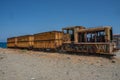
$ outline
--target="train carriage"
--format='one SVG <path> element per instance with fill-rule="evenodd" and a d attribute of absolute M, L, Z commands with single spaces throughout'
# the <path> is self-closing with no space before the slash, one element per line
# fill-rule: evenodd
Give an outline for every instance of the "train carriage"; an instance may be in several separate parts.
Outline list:
<path fill-rule="evenodd" d="M 7 41 L 7 47 L 10 48 L 16 48 L 17 42 L 17 38 L 15 37 L 10 37 L 12 38 L 8 38 Z"/>
<path fill-rule="evenodd" d="M 33 48 L 36 49 L 43 49 L 44 50 L 49 49 L 54 50 L 58 48 L 62 45 L 62 41 L 63 33 L 60 31 L 49 31 L 51 32 L 46 32 L 42 33 L 34 34 L 34 44 Z"/>
<path fill-rule="evenodd" d="M 17 39 L 17 46 L 16 44 L 17 48 L 29 49 L 32 49 L 33 48 L 34 40 L 34 36 L 32 35 L 25 35 L 23 36 L 18 36 Z"/>
<path fill-rule="evenodd" d="M 39 33 L 32 35 L 27 35 L 21 36 L 10 38 L 7 39 L 7 47 L 10 48 L 20 48 L 29 49 L 46 50 L 63 51 L 67 52 L 71 52 L 88 53 L 92 53 L 105 54 L 114 55 L 113 51 L 114 52 L 116 48 L 112 38 L 113 34 L 112 31 L 112 27 L 108 26 L 99 27 L 93 28 L 86 28 L 82 26 L 75 26 L 71 27 L 63 28 L 62 31 L 51 31 L 47 32 Z"/>

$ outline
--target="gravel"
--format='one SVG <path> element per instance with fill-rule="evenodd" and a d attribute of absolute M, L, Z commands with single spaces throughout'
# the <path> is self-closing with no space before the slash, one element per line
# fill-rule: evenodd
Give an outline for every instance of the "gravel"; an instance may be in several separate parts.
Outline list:
<path fill-rule="evenodd" d="M 73 55 L 69 54 L 53 53 L 43 52 L 33 51 L 9 49 L 2 49 L 1 47 L 0 52 L 0 80 L 120 80 L 120 51 L 116 53 L 118 54 L 112 59 L 107 58 L 103 57 L 94 56 L 84 55 Z"/>

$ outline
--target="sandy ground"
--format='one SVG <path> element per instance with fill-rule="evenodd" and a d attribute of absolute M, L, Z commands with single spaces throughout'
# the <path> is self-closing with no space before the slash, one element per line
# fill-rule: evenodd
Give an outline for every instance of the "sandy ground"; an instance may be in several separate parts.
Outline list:
<path fill-rule="evenodd" d="M 6 49 L 0 49 L 0 80 L 120 80 L 120 50 L 118 53 L 117 51 L 117 56 L 116 56 L 112 59 L 102 57 L 94 56 L 73 55 L 68 54 L 52 53 L 41 52 L 33 51 L 22 50 Z"/>

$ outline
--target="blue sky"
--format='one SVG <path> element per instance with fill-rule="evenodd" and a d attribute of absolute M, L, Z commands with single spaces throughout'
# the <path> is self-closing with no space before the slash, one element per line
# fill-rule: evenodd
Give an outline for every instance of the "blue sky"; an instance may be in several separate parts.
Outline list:
<path fill-rule="evenodd" d="M 30 34 L 38 33 L 47 31 L 56 30 L 61 30 L 61 28 L 71 26 L 79 25 L 87 27 L 106 26 L 112 26 L 114 34 L 119 34 L 120 32 L 120 0 L 0 0 L 0 42 L 5 41 L 6 41 L 7 37 L 11 37 L 16 36 Z"/>

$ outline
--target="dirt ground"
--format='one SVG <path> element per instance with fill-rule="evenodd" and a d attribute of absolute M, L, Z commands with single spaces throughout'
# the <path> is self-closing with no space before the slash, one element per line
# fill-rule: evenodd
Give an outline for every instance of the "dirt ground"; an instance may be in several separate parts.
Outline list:
<path fill-rule="evenodd" d="M 105 57 L 99 56 L 101 57 L 95 56 L 80 55 L 76 55 L 57 53 L 53 53 L 34 51 L 21 50 L 9 49 L 4 49 L 0 48 L 0 80 L 120 80 L 120 51 L 116 53 L 116 55 L 115 57 L 111 59 Z"/>

